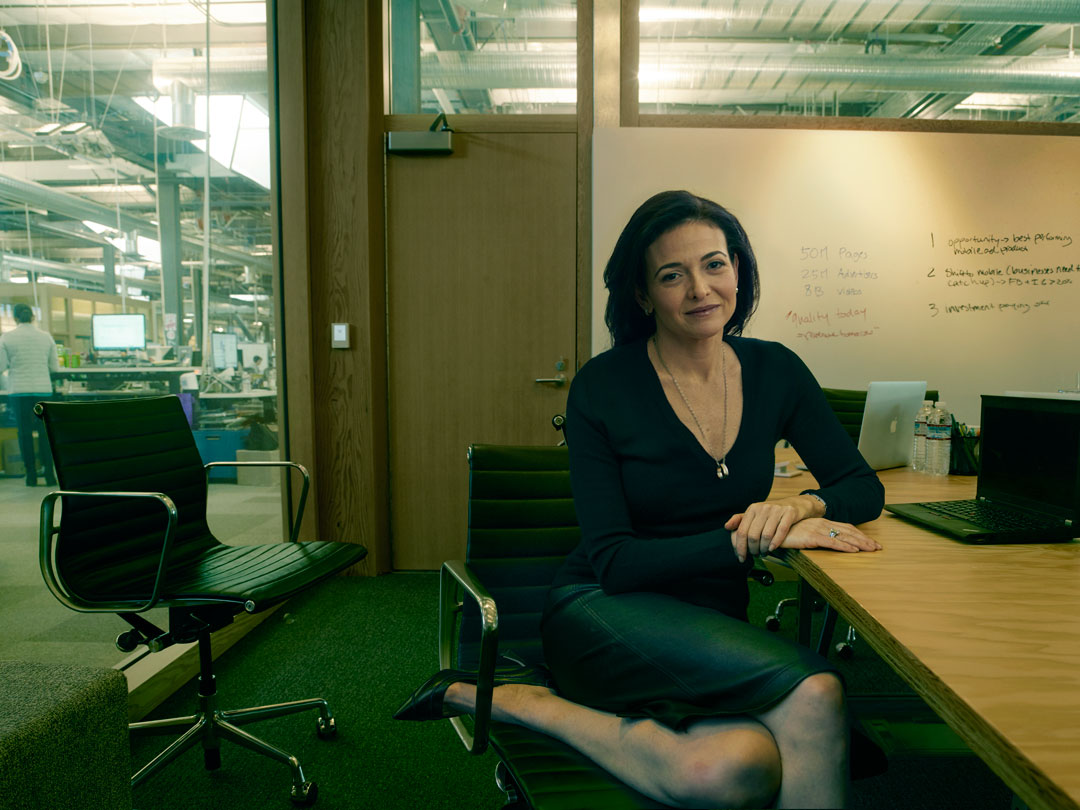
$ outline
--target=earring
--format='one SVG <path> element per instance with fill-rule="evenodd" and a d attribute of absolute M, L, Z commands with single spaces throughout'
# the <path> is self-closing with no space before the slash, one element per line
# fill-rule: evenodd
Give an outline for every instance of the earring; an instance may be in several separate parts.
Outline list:
<path fill-rule="evenodd" d="M 739 288 L 737 285 L 735 288 L 735 292 L 737 293 L 739 292 Z"/>
<path fill-rule="evenodd" d="M 647 317 L 651 317 L 653 313 L 653 310 L 650 306 L 642 305 L 643 312 Z"/>

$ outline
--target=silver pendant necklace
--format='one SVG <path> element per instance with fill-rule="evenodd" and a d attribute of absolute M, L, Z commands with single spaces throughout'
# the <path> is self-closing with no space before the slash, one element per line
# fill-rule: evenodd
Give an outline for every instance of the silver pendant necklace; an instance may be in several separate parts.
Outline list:
<path fill-rule="evenodd" d="M 716 464 L 716 475 L 718 479 L 725 479 L 730 473 L 726 461 L 726 453 L 723 457 L 717 458 L 691 404 L 685 395 L 679 383 L 664 360 L 660 350 L 656 334 L 652 338 L 659 362 L 672 381 L 680 397 L 684 403 L 701 435 L 705 449 Z M 721 347 L 723 394 L 723 413 L 721 447 L 726 444 L 727 398 L 726 369 L 726 351 L 722 342 Z"/>

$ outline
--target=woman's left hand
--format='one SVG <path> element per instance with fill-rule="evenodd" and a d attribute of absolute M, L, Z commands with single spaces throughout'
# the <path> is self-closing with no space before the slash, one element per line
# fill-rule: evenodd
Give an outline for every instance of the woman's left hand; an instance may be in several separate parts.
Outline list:
<path fill-rule="evenodd" d="M 731 536 L 733 547 L 740 562 L 744 562 L 748 554 L 759 557 L 780 547 L 792 526 L 799 521 L 812 516 L 813 502 L 808 503 L 803 496 L 773 501 L 752 503 L 745 512 L 734 515 L 725 523 L 724 528 L 732 532 Z"/>
<path fill-rule="evenodd" d="M 806 549 L 829 549 L 846 552 L 875 551 L 882 549 L 882 545 L 852 524 L 832 521 L 824 518 L 809 518 L 794 525 L 783 541 L 783 548 Z"/>

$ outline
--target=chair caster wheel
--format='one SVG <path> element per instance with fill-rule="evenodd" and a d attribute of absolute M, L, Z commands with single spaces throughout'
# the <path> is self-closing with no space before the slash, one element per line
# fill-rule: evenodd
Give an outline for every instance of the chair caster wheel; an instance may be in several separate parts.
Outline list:
<path fill-rule="evenodd" d="M 120 633 L 117 637 L 115 643 L 118 650 L 125 653 L 131 653 L 137 648 L 139 644 L 144 642 L 144 638 L 138 630 L 133 629 Z"/>
<path fill-rule="evenodd" d="M 509 769 L 501 759 L 497 764 L 495 774 L 495 779 L 497 787 L 504 792 L 505 796 L 503 808 L 518 808 L 526 806 L 522 802 L 518 787 Z"/>
<path fill-rule="evenodd" d="M 298 806 L 310 806 L 315 803 L 318 795 L 318 791 L 317 784 L 313 782 L 302 782 L 304 783 L 295 784 L 291 790 L 290 795 L 291 801 Z"/>
<path fill-rule="evenodd" d="M 766 629 L 772 632 L 780 631 L 781 625 L 780 619 L 774 615 L 766 617 L 765 624 Z"/>
<path fill-rule="evenodd" d="M 845 642 L 835 645 L 835 650 L 838 656 L 843 660 L 851 660 L 854 655 L 854 650 L 852 646 Z"/>
<path fill-rule="evenodd" d="M 203 749 L 205 770 L 215 770 L 221 768 L 221 755 L 219 747 L 212 749 Z"/>
<path fill-rule="evenodd" d="M 337 733 L 335 718 L 331 717 L 324 719 L 321 715 L 317 720 L 316 725 L 316 731 L 319 738 L 324 739 L 330 739 L 336 737 Z"/>

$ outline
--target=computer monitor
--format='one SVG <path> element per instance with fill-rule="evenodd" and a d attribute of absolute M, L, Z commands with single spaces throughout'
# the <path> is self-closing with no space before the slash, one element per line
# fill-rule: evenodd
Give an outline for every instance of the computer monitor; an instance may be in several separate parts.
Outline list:
<path fill-rule="evenodd" d="M 212 332 L 210 336 L 212 365 L 213 370 L 222 370 L 228 368 L 236 368 L 238 364 L 238 336 L 232 333 Z"/>
<path fill-rule="evenodd" d="M 91 319 L 91 344 L 93 352 L 145 350 L 146 346 L 145 315 L 141 314 L 92 314 Z"/>
<path fill-rule="evenodd" d="M 241 355 L 241 363 L 243 368 L 254 368 L 254 357 L 261 357 L 264 370 L 269 366 L 269 358 L 270 346 L 268 343 L 254 342 L 241 342 L 237 345 Z"/>

